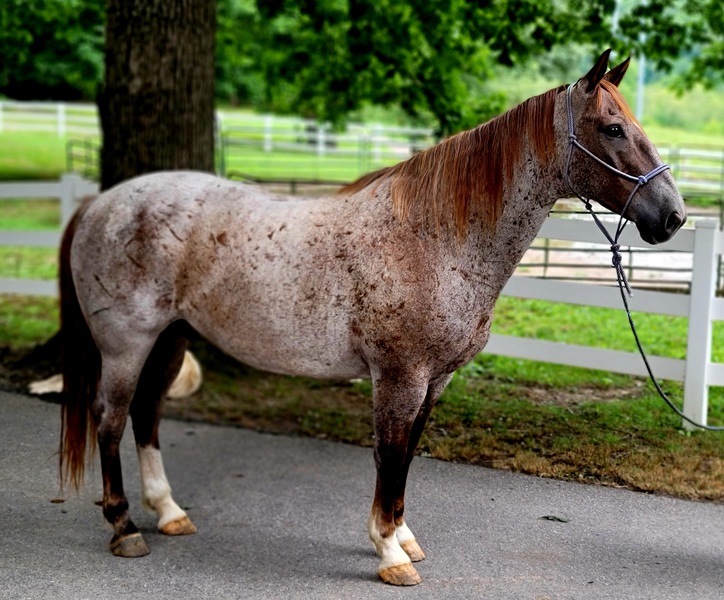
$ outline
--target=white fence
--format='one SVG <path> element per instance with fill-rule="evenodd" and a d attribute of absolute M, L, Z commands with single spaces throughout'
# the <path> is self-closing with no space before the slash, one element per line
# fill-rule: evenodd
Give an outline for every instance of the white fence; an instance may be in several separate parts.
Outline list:
<path fill-rule="evenodd" d="M 724 320 L 724 299 L 715 297 L 717 274 L 717 256 L 724 254 L 724 235 L 715 219 L 696 220 L 696 227 L 682 229 L 672 240 L 655 248 L 692 254 L 692 279 L 689 294 L 683 294 L 635 289 L 629 304 L 632 311 L 669 315 L 688 318 L 686 359 L 649 356 L 649 362 L 657 378 L 685 382 L 683 413 L 703 425 L 707 422 L 709 386 L 724 386 L 724 364 L 711 362 L 712 327 L 714 321 Z M 484 352 L 520 358 L 641 376 L 648 376 L 639 352 L 625 352 L 512 336 L 492 335 Z M 514 275 L 504 289 L 503 295 L 609 308 L 623 308 L 618 287 L 530 278 Z M 600 240 L 602 235 L 592 221 L 555 218 L 548 218 L 540 233 L 541 238 L 579 242 Z M 634 227 L 628 227 L 620 238 L 621 245 L 652 248 L 639 237 Z M 606 225 L 613 236 L 616 222 Z M 622 327 L 629 326 L 623 320 Z"/>
<path fill-rule="evenodd" d="M 659 146 L 659 151 L 664 161 L 670 165 L 677 184 L 682 193 L 690 195 L 714 195 L 720 198 L 724 195 L 724 148 L 719 148 L 707 146 L 681 148 L 673 146 Z"/>
<path fill-rule="evenodd" d="M 220 174 L 236 172 L 260 178 L 279 172 L 279 163 L 289 169 L 291 178 L 348 181 L 366 172 L 404 159 L 435 142 L 431 129 L 390 127 L 377 124 L 365 125 L 350 123 L 344 133 L 334 133 L 324 124 L 298 118 L 254 114 L 249 112 L 218 110 L 216 114 L 219 144 Z M 96 106 L 92 104 L 70 104 L 46 102 L 22 102 L 6 100 L 0 102 L 0 131 L 33 131 L 54 132 L 60 137 L 71 135 L 101 136 Z M 671 167 L 683 195 L 724 196 L 724 148 L 708 147 L 682 147 L 658 144 L 662 157 Z M 311 166 L 308 160 L 310 156 L 320 160 Z M 294 170 L 300 159 L 304 163 Z M 270 168 L 270 160 L 276 161 Z"/>
<path fill-rule="evenodd" d="M 70 104 L 46 102 L 20 102 L 5 100 L 0 102 L 0 133 L 4 131 L 31 131 L 54 132 L 61 138 L 69 134 L 98 135 L 100 130 L 96 106 L 92 104 Z"/>
<path fill-rule="evenodd" d="M 60 216 L 59 229 L 54 231 L 32 231 L 0 230 L 0 253 L 2 247 L 40 247 L 59 248 L 62 230 L 74 212 L 78 200 L 86 196 L 98 193 L 99 186 L 76 175 L 69 174 L 64 176 L 57 182 L 8 182 L 0 184 L 0 202 L 7 199 L 26 199 L 30 201 L 42 199 L 57 199 L 60 204 Z M 57 281 L 34 279 L 0 278 L 0 294 L 19 294 L 57 296 Z"/>
<path fill-rule="evenodd" d="M 688 336 L 685 360 L 650 355 L 649 360 L 657 378 L 685 382 L 684 414 L 693 420 L 706 424 L 707 419 L 709 386 L 724 386 L 724 365 L 711 361 L 712 327 L 714 321 L 724 320 L 724 299 L 715 297 L 718 257 L 724 253 L 724 233 L 719 230 L 717 220 L 706 219 L 696 221 L 695 227 L 682 229 L 672 240 L 655 248 L 691 254 L 693 267 L 689 294 L 660 292 L 636 289 L 630 301 L 631 310 L 688 318 Z M 647 375 L 639 354 L 512 336 L 492 335 L 485 351 L 494 354 L 641 376 Z M 609 308 L 621 308 L 619 288 L 566 281 L 539 279 L 516 275 L 507 284 L 503 293 L 510 296 Z M 97 192 L 97 185 L 74 176 L 65 176 L 59 182 L 0 184 L 0 198 L 59 198 L 62 207 L 61 218 L 64 224 L 72 213 L 75 199 Z M 592 221 L 551 217 L 545 223 L 538 237 L 573 242 L 588 242 L 601 240 L 601 234 Z M 0 231 L 0 246 L 59 246 L 59 230 L 54 232 L 34 232 Z M 0 293 L 57 296 L 56 282 L 9 279 L 0 279 Z M 621 238 L 621 245 L 652 248 L 640 239 L 634 227 L 628 227 Z"/>

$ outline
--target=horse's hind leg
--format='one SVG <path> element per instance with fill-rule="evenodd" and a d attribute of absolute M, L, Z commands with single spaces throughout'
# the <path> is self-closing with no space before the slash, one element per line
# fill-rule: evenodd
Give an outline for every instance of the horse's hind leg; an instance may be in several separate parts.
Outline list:
<path fill-rule="evenodd" d="M 428 386 L 427 380 L 419 375 L 403 377 L 396 373 L 379 376 L 374 382 L 374 418 L 376 439 L 375 456 L 377 471 L 377 480 L 374 500 L 369 520 L 369 535 L 381 560 L 377 573 L 383 581 L 397 585 L 414 585 L 420 582 L 420 578 L 411 561 L 423 559 L 424 555 L 404 521 L 404 497 L 407 475 L 414 451 L 432 406 L 449 379 L 445 378 L 439 384 Z"/>
<path fill-rule="evenodd" d="M 103 514 L 113 528 L 114 534 L 110 544 L 110 549 L 114 555 L 126 557 L 137 557 L 147 555 L 150 551 L 129 515 L 129 504 L 124 492 L 120 456 L 120 445 L 135 387 L 146 353 L 142 352 L 140 354 L 126 353 L 102 356 L 102 368 L 97 397 L 92 406 L 93 415 L 97 425 L 97 433 L 103 479 Z"/>
<path fill-rule="evenodd" d="M 175 325 L 172 325 L 160 335 L 144 366 L 130 410 L 131 414 L 139 462 L 142 488 L 142 503 L 145 508 L 152 510 L 158 515 L 158 530 L 167 535 L 180 535 L 196 533 L 196 527 L 171 496 L 171 488 L 166 477 L 159 443 L 158 428 L 163 400 L 168 389 L 179 371 L 184 358 L 184 352 L 187 344 L 185 339 L 176 334 Z"/>

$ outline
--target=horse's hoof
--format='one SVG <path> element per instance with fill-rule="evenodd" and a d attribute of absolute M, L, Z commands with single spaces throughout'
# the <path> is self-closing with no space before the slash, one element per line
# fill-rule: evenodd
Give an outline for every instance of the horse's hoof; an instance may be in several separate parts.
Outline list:
<path fill-rule="evenodd" d="M 406 564 L 397 565 L 380 570 L 378 574 L 381 580 L 392 585 L 405 586 L 410 586 L 419 584 L 421 582 L 421 578 L 416 570 L 411 563 L 404 563 Z"/>
<path fill-rule="evenodd" d="M 421 561 L 425 559 L 425 554 L 418 544 L 415 539 L 411 539 L 401 543 L 401 546 L 412 562 L 417 562 Z"/>
<path fill-rule="evenodd" d="M 184 516 L 167 523 L 158 529 L 163 534 L 172 536 L 193 534 L 197 532 L 197 528 L 187 516 Z"/>
<path fill-rule="evenodd" d="M 149 554 L 150 550 L 140 533 L 133 533 L 111 541 L 110 548 L 113 555 L 129 558 L 141 557 Z"/>

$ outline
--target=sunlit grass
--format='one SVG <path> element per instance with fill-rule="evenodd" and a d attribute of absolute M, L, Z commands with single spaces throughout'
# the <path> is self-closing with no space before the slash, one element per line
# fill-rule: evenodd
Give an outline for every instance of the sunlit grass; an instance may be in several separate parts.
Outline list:
<path fill-rule="evenodd" d="M 66 138 L 44 132 L 23 132 L 5 131 L 0 134 L 0 181 L 17 180 L 48 180 L 57 179 L 65 170 L 65 150 Z"/>

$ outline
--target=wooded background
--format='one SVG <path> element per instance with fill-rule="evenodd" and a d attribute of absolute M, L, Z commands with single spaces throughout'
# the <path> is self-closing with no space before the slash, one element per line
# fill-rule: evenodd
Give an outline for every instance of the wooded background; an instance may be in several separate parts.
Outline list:
<path fill-rule="evenodd" d="M 369 104 L 394 107 L 413 124 L 436 127 L 442 135 L 475 125 L 500 112 L 506 102 L 502 94 L 488 85 L 507 67 L 529 65 L 562 82 L 578 77 L 605 47 L 613 47 L 621 58 L 642 50 L 657 69 L 649 78 L 669 74 L 671 83 L 685 89 L 696 82 L 718 86 L 724 79 L 724 8 L 720 0 L 618 0 L 496 0 L 484 3 L 459 0 L 224 0 L 203 3 L 206 14 L 194 15 L 190 0 L 153 0 L 147 4 L 146 15 L 185 12 L 194 16 L 187 35 L 173 41 L 179 55 L 193 59 L 194 52 L 183 53 L 212 31 L 214 47 L 213 97 L 217 102 L 237 104 L 275 113 L 291 113 L 341 124 L 354 111 Z M 8 0 L 0 4 L 0 94 L 15 99 L 94 100 L 104 81 L 106 15 L 122 3 L 100 0 Z M 164 25 L 149 16 L 138 35 Z M 209 6 L 215 15 L 215 28 L 209 24 Z M 149 66 L 158 67 L 155 56 L 148 56 Z"/>

